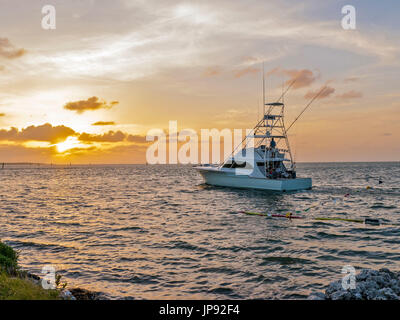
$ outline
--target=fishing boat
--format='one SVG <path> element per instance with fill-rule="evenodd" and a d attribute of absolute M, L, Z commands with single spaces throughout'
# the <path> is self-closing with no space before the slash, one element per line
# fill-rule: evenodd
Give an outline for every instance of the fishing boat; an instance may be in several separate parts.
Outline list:
<path fill-rule="evenodd" d="M 287 132 L 298 119 L 301 115 L 322 92 L 324 88 L 316 95 L 290 126 L 286 130 L 284 118 L 285 106 L 283 100 L 284 92 L 277 102 L 265 103 L 265 93 L 263 87 L 263 113 L 261 119 L 240 144 L 236 147 L 230 156 L 220 165 L 205 165 L 194 167 L 202 176 L 206 184 L 217 186 L 240 188 L 258 189 L 282 192 L 308 189 L 312 188 L 312 178 L 297 177 L 295 164 L 290 147 Z M 294 82 L 293 81 L 286 91 L 292 86 Z"/>

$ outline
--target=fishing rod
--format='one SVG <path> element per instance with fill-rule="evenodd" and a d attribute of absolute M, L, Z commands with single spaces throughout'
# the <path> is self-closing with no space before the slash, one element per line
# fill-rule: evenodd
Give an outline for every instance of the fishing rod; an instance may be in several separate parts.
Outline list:
<path fill-rule="evenodd" d="M 286 131 L 287 133 L 289 130 L 294 124 L 308 108 L 322 93 L 327 87 L 326 84 L 310 101 L 306 106 L 296 118 L 290 125 Z"/>
<path fill-rule="evenodd" d="M 290 89 L 298 79 L 299 78 L 295 78 L 286 89 L 281 95 L 279 99 L 276 101 L 279 102 Z"/>

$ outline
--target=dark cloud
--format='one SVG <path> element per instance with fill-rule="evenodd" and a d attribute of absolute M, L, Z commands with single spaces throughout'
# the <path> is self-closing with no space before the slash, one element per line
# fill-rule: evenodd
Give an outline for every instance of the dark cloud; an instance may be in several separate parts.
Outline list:
<path fill-rule="evenodd" d="M 94 126 L 102 126 L 115 125 L 115 122 L 113 121 L 99 121 L 92 124 Z"/>
<path fill-rule="evenodd" d="M 361 98 L 363 96 L 362 92 L 357 92 L 359 91 L 350 90 L 352 91 L 349 91 L 339 95 L 337 95 L 338 98 L 343 99 L 352 99 Z"/>
<path fill-rule="evenodd" d="M 147 143 L 146 138 L 145 136 L 128 134 L 121 131 L 108 131 L 107 133 L 101 134 L 97 134 L 81 133 L 78 137 L 79 140 L 83 142 L 123 142 L 123 141 L 135 143 Z"/>
<path fill-rule="evenodd" d="M 1 129 L 0 132 L 0 140 L 17 141 L 45 141 L 53 143 L 57 143 L 65 140 L 69 136 L 76 134 L 74 130 L 68 127 L 62 125 L 53 127 L 51 124 L 47 123 L 39 126 L 30 126 L 26 128 L 19 130 L 13 127 L 9 130 Z"/>
<path fill-rule="evenodd" d="M 317 99 L 321 99 L 326 98 L 333 94 L 335 91 L 335 89 L 329 86 L 324 86 L 325 88 L 323 92 L 319 95 Z M 321 87 L 321 88 L 315 91 L 309 91 L 305 94 L 304 98 L 308 99 L 312 99 L 317 93 L 321 91 L 323 87 Z"/>
<path fill-rule="evenodd" d="M 55 126 L 47 123 L 39 126 L 30 126 L 20 130 L 14 127 L 7 129 L 0 129 L 0 141 L 20 142 L 33 141 L 43 141 L 55 144 L 65 141 L 70 136 L 76 136 L 80 142 L 89 144 L 94 142 L 107 143 L 111 143 L 126 142 L 134 144 L 142 144 L 147 143 L 145 136 L 128 134 L 121 131 L 109 131 L 103 134 L 92 134 L 84 132 L 80 133 L 76 132 L 72 129 L 63 125 Z M 82 150 L 88 150 L 88 148 L 82 148 Z"/>
<path fill-rule="evenodd" d="M 26 147 L 22 145 L 10 145 L 0 144 L 0 148 L 1 160 L 3 162 L 48 162 L 52 155 L 57 153 L 55 147 L 49 148 L 37 148 L 39 147 L 32 148 Z"/>
<path fill-rule="evenodd" d="M 14 46 L 7 38 L 0 38 L 0 57 L 11 59 L 18 58 L 22 56 L 26 53 L 26 50 L 22 48 L 19 49 Z"/>
<path fill-rule="evenodd" d="M 137 143 L 148 143 L 148 141 L 146 141 L 146 136 L 136 135 L 128 135 L 127 140 L 127 141 Z"/>
<path fill-rule="evenodd" d="M 124 141 L 127 137 L 127 134 L 124 133 L 120 131 L 113 132 L 115 131 L 109 131 L 109 132 L 102 134 L 97 134 L 81 133 L 78 137 L 79 140 L 83 142 L 120 142 Z"/>
<path fill-rule="evenodd" d="M 118 101 L 113 101 L 109 104 L 105 101 L 100 101 L 98 97 L 94 96 L 86 100 L 82 100 L 73 102 L 70 102 L 64 105 L 64 108 L 68 110 L 75 111 L 79 114 L 89 110 L 108 109 L 119 103 Z"/>

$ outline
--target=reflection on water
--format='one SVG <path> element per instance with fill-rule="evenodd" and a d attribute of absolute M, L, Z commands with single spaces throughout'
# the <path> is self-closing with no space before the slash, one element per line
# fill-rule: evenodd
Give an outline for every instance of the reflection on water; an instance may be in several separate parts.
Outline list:
<path fill-rule="evenodd" d="M 0 171 L 0 208 L 1 238 L 21 251 L 21 265 L 39 274 L 45 264 L 55 264 L 70 286 L 75 285 L 99 291 L 112 298 L 161 299 L 234 298 L 305 298 L 311 290 L 319 290 L 328 283 L 341 277 L 341 267 L 351 263 L 356 269 L 363 267 L 400 269 L 400 246 L 399 227 L 384 225 L 378 227 L 334 221 L 310 221 L 278 219 L 243 215 L 240 211 L 283 213 L 296 210 L 301 211 L 317 203 L 314 209 L 296 215 L 311 216 L 370 217 L 393 223 L 400 223 L 400 212 L 398 208 L 400 171 L 398 163 L 344 163 L 340 164 L 299 164 L 299 175 L 313 177 L 314 190 L 279 194 L 260 191 L 220 188 L 204 185 L 199 175 L 189 166 L 71 166 L 66 167 L 24 166 L 7 167 Z"/>

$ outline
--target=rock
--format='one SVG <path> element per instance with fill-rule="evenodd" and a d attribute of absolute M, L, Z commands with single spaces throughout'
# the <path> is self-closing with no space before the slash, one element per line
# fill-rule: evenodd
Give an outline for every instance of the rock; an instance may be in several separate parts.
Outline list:
<path fill-rule="evenodd" d="M 391 288 L 383 288 L 378 291 L 378 300 L 398 300 L 400 299 L 399 296 L 396 295 Z"/>
<path fill-rule="evenodd" d="M 361 293 L 358 292 L 354 294 L 354 299 L 357 300 L 363 300 L 363 297 Z"/>
<path fill-rule="evenodd" d="M 347 290 L 343 289 L 341 280 L 335 281 L 329 284 L 324 294 L 315 292 L 311 293 L 308 299 L 313 300 L 321 300 L 325 299 L 330 300 L 400 300 L 400 272 L 393 272 L 386 268 L 383 268 L 379 270 L 363 269 L 356 277 L 356 288 Z"/>
<path fill-rule="evenodd" d="M 99 294 L 95 292 L 84 289 L 78 288 L 73 288 L 75 289 L 70 289 L 71 294 L 77 299 L 75 300 L 96 300 L 99 298 Z"/>
<path fill-rule="evenodd" d="M 320 292 L 312 292 L 307 299 L 308 300 L 325 300 L 326 298 L 324 293 Z"/>
<path fill-rule="evenodd" d="M 366 300 L 376 300 L 377 294 L 378 296 L 378 291 L 375 289 L 371 289 L 373 290 L 369 290 L 365 292 L 365 296 L 364 294 Z"/>
<path fill-rule="evenodd" d="M 325 293 L 326 296 L 329 297 L 335 292 L 342 290 L 342 285 L 340 281 L 335 281 L 330 284 L 326 290 Z"/>
<path fill-rule="evenodd" d="M 331 299 L 334 300 L 351 300 L 352 296 L 351 292 L 350 292 L 346 290 L 339 290 L 341 291 L 337 291 L 333 293 L 332 292 Z"/>
<path fill-rule="evenodd" d="M 77 300 L 72 294 L 69 290 L 65 289 L 61 291 L 60 296 L 62 299 L 67 300 Z"/>

